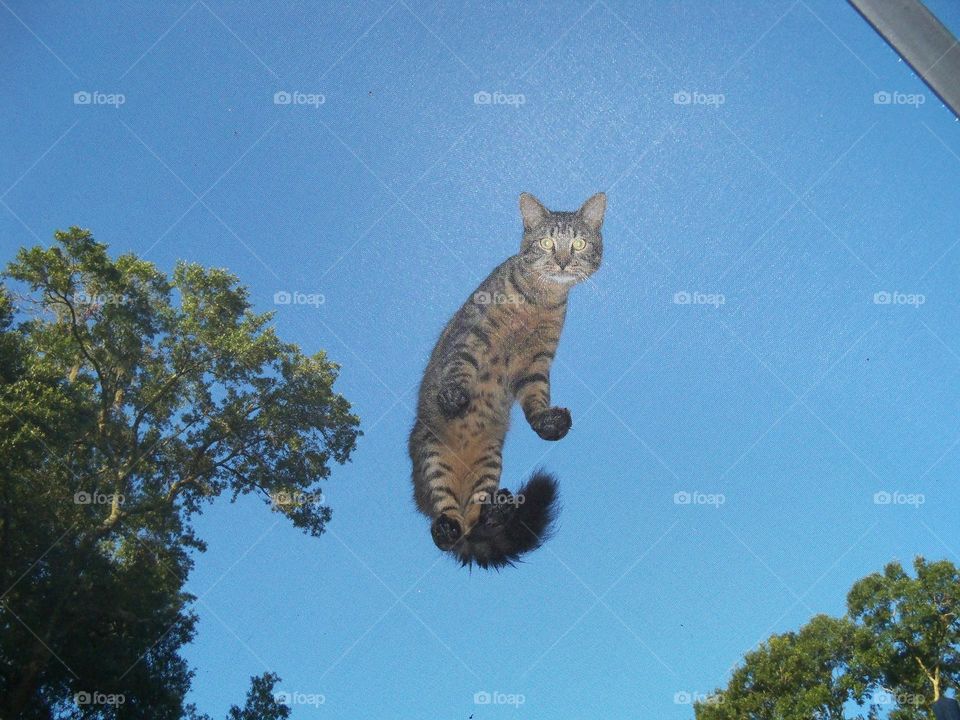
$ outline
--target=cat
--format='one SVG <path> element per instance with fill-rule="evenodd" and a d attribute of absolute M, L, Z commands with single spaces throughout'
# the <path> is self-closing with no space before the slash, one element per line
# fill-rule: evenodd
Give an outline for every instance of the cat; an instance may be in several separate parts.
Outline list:
<path fill-rule="evenodd" d="M 495 268 L 446 325 L 430 357 L 420 388 L 416 419 L 408 441 L 416 507 L 432 520 L 431 535 L 438 548 L 452 553 L 464 566 L 476 564 L 485 569 L 512 565 L 522 555 L 539 547 L 551 532 L 556 515 L 557 481 L 551 474 L 537 470 L 515 494 L 499 487 L 502 464 L 502 449 L 514 401 L 518 401 L 531 428 L 544 440 L 560 440 L 573 424 L 568 409 L 551 405 L 549 373 L 565 318 L 568 294 L 572 286 L 591 276 L 600 267 L 603 245 L 600 231 L 607 203 L 604 193 L 593 194 L 576 212 L 551 212 L 531 194 L 522 193 L 519 202 L 524 231 L 519 252 Z"/>

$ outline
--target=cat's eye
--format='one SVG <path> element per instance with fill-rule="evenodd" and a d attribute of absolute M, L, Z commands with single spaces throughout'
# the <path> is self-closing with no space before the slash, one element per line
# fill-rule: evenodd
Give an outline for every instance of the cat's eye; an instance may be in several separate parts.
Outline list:
<path fill-rule="evenodd" d="M 585 249 L 586 245 L 586 241 L 582 238 L 575 238 L 572 244 L 573 251 L 581 251 Z"/>
<path fill-rule="evenodd" d="M 541 248 L 548 251 L 552 249 L 554 245 L 553 239 L 549 237 L 544 237 L 538 242 Z"/>

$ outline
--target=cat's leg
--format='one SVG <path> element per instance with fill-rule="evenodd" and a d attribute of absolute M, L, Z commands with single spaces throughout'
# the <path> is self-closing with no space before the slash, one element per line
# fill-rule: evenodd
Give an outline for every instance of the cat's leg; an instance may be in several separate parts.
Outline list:
<path fill-rule="evenodd" d="M 484 330 L 477 325 L 465 333 L 463 339 L 454 345 L 441 371 L 437 399 L 441 412 L 449 419 L 463 415 L 469 405 L 471 398 L 471 389 L 475 384 L 480 365 L 480 359 L 490 346 L 490 339 Z"/>
<path fill-rule="evenodd" d="M 435 468 L 424 478 L 428 486 L 428 499 L 433 519 L 431 526 L 431 536 L 439 549 L 448 550 L 455 546 L 467 532 L 468 525 L 460 511 L 460 506 L 454 487 L 455 478 L 447 466 Z"/>
<path fill-rule="evenodd" d="M 483 511 L 494 499 L 499 487 L 502 467 L 502 446 L 498 443 L 485 448 L 476 465 L 474 471 L 467 477 L 469 497 L 467 506 L 464 512 L 467 533 L 479 521 Z"/>
<path fill-rule="evenodd" d="M 568 409 L 550 406 L 550 366 L 554 353 L 554 349 L 545 349 L 536 353 L 526 370 L 513 383 L 513 390 L 528 422 L 533 430 L 544 440 L 558 440 L 564 437 L 572 425 L 572 420 Z"/>
<path fill-rule="evenodd" d="M 456 455 L 427 424 L 418 420 L 411 437 L 413 468 L 414 497 L 419 510 L 432 519 L 431 534 L 437 546 L 444 550 L 450 549 L 465 534 L 463 518 L 460 509 L 459 486 L 458 475 L 462 475 L 464 470 L 463 464 Z"/>

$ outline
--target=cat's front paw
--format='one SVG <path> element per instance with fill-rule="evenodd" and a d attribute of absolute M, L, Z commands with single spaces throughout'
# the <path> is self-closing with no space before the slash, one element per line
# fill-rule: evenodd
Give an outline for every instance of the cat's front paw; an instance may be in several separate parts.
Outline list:
<path fill-rule="evenodd" d="M 571 415 L 567 408 L 553 407 L 540 412 L 529 421 L 533 430 L 543 439 L 553 441 L 563 438 L 568 432 L 572 425 Z"/>
<path fill-rule="evenodd" d="M 442 550 L 450 550 L 460 539 L 463 533 L 462 525 L 458 519 L 446 514 L 443 514 L 434 519 L 431 528 L 431 535 L 437 547 Z"/>
<path fill-rule="evenodd" d="M 448 418 L 454 418 L 462 414 L 466 409 L 470 401 L 470 396 L 467 390 L 461 385 L 451 383 L 442 386 L 437 395 L 438 403 L 442 413 Z"/>

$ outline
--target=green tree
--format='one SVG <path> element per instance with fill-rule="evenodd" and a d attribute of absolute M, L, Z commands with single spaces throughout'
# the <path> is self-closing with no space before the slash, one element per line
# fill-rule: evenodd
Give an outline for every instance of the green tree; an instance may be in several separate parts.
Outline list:
<path fill-rule="evenodd" d="M 850 658 L 850 645 L 855 629 L 848 620 L 818 615 L 799 631 L 774 635 L 746 656 L 744 663 L 735 670 L 727 688 L 712 695 L 710 699 L 696 705 L 697 720 L 745 720 L 749 719 L 806 720 L 845 720 L 844 707 L 849 701 L 862 699 L 862 690 L 844 671 Z"/>
<path fill-rule="evenodd" d="M 949 561 L 929 562 L 917 557 L 912 565 L 917 576 L 911 577 L 898 562 L 889 563 L 882 573 L 875 573 L 855 583 L 847 598 L 848 614 L 859 626 L 853 661 L 856 670 L 888 694 L 898 697 L 898 707 L 890 716 L 895 720 L 933 717 L 927 709 L 948 688 L 957 688 L 960 678 L 960 572 Z"/>
<path fill-rule="evenodd" d="M 774 636 L 746 656 L 743 663 L 735 670 L 726 688 L 694 707 L 697 720 L 845 720 L 856 718 L 902 720 L 933 720 L 931 705 L 948 689 L 960 686 L 960 571 L 949 561 L 928 562 L 918 557 L 914 562 L 915 578 L 908 574 L 898 562 L 890 563 L 884 570 L 857 581 L 847 596 L 847 612 L 841 619 L 818 615 L 798 631 Z"/>
<path fill-rule="evenodd" d="M 252 677 L 250 685 L 243 708 L 233 705 L 226 716 L 226 720 L 286 720 L 290 715 L 290 710 L 274 692 L 275 685 L 280 680 L 275 673 L 264 673 L 263 675 Z M 188 720 L 210 720 L 209 716 L 198 714 L 193 706 L 189 706 L 187 710 Z"/>
<path fill-rule="evenodd" d="M 251 687 L 248 693 L 244 709 L 232 705 L 226 720 L 283 720 L 289 717 L 291 711 L 286 706 L 277 702 L 274 695 L 274 687 L 279 678 L 274 674 L 268 674 L 251 678 Z"/>
<path fill-rule="evenodd" d="M 319 490 L 334 464 L 347 462 L 360 432 L 349 403 L 332 389 L 339 368 L 321 353 L 309 356 L 274 335 L 270 314 L 253 313 L 246 289 L 228 272 L 180 262 L 169 279 L 152 264 L 128 253 L 114 259 L 86 230 L 58 231 L 54 247 L 22 249 L 6 273 L 29 290 L 15 303 L 9 290 L 0 291 L 0 612 L 0 718 L 102 717 L 108 709 L 119 717 L 180 718 L 192 675 L 177 651 L 193 637 L 195 621 L 183 584 L 192 567 L 191 550 L 203 551 L 203 541 L 194 534 L 191 519 L 216 497 L 254 494 L 305 532 L 319 536 L 332 515 Z M 78 692 L 124 697 L 123 704 L 113 708 L 75 702 Z"/>

